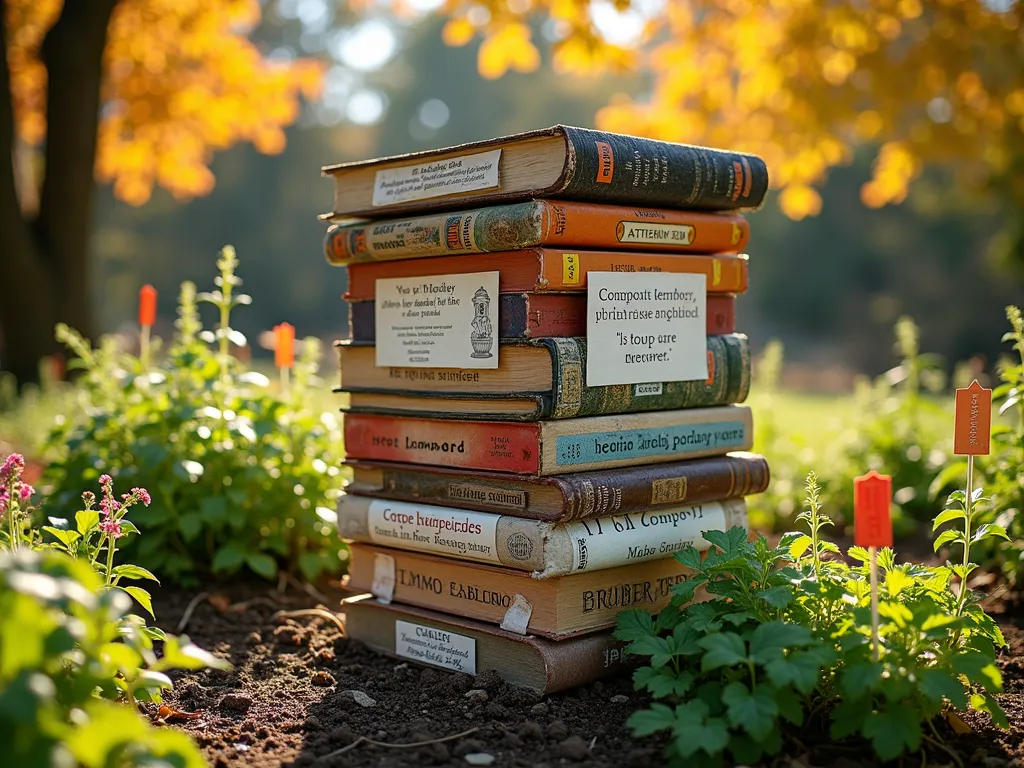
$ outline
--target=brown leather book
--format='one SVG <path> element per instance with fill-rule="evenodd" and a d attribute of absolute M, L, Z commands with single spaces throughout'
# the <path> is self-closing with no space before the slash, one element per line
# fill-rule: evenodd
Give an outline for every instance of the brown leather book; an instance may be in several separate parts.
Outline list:
<path fill-rule="evenodd" d="M 630 608 L 658 612 L 671 601 L 673 586 L 686 578 L 690 571 L 672 557 L 603 570 L 549 579 L 536 579 L 524 572 L 498 566 L 483 565 L 395 549 L 352 543 L 347 589 L 354 592 L 372 592 L 378 599 L 413 605 L 502 626 L 511 631 L 560 639 L 586 632 L 615 627 L 617 612 Z"/>
<path fill-rule="evenodd" d="M 427 259 L 411 259 L 383 262 L 354 263 L 347 267 L 348 289 L 343 298 L 349 301 L 369 301 L 375 298 L 376 279 L 385 278 L 407 278 L 495 271 L 499 272 L 499 289 L 500 293 L 586 292 L 589 272 L 643 273 L 647 272 L 677 274 L 683 273 L 706 274 L 708 293 L 743 294 L 748 289 L 748 259 L 747 255 L 696 255 L 673 253 L 646 253 L 535 248 L 524 250 L 477 255 L 469 259 L 457 255 Z"/>
<path fill-rule="evenodd" d="M 532 635 L 517 634 L 485 623 L 421 608 L 393 603 L 384 604 L 367 594 L 342 601 L 341 610 L 346 618 L 346 635 L 380 653 L 438 668 L 475 675 L 479 675 L 492 670 L 508 683 L 546 694 L 585 684 L 632 668 L 631 660 L 624 653 L 625 644 L 614 639 L 610 632 L 598 632 L 558 641 Z"/>
<path fill-rule="evenodd" d="M 766 163 L 755 155 L 667 142 L 562 125 L 554 127 L 445 148 L 325 167 L 322 174 L 335 179 L 334 210 L 321 218 L 375 217 L 401 211 L 430 208 L 450 208 L 468 204 L 546 196 L 598 202 L 651 205 L 682 209 L 727 210 L 758 207 L 769 188 Z"/>
<path fill-rule="evenodd" d="M 725 456 L 548 477 L 519 476 L 503 472 L 474 471 L 405 463 L 350 460 L 345 462 L 352 472 L 352 479 L 345 489 L 352 494 L 504 514 L 552 522 L 560 522 L 661 508 L 752 495 L 767 490 L 770 476 L 768 464 L 764 457 L 754 453 L 734 452 Z"/>

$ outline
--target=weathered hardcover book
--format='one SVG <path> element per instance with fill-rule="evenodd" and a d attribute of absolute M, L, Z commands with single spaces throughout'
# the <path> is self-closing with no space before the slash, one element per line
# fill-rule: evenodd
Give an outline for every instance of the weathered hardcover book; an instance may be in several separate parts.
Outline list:
<path fill-rule="evenodd" d="M 323 218 L 374 217 L 393 212 L 534 197 L 551 197 L 685 209 L 728 210 L 759 207 L 768 189 L 768 168 L 761 158 L 744 153 L 665 142 L 575 127 L 558 126 L 463 145 L 372 160 L 324 167 L 321 172 L 335 181 L 334 210 Z"/>
<path fill-rule="evenodd" d="M 337 503 L 337 526 L 342 539 L 421 552 L 468 561 L 481 562 L 531 572 L 534 578 L 542 579 L 599 570 L 671 557 L 688 545 L 705 552 L 711 544 L 701 535 L 710 530 L 724 531 L 736 526 L 749 527 L 744 499 L 716 501 L 555 524 L 513 516 L 344 494 Z"/>
<path fill-rule="evenodd" d="M 480 622 L 413 606 L 383 603 L 367 594 L 343 600 L 340 611 L 345 614 L 346 637 L 363 643 L 376 652 L 442 669 L 476 675 L 494 670 L 505 682 L 544 694 L 565 690 L 632 669 L 631 659 L 624 654 L 625 643 L 615 640 L 610 632 L 598 632 L 558 641 L 532 635 L 523 635 Z"/>
<path fill-rule="evenodd" d="M 349 458 L 492 470 L 534 475 L 553 475 L 721 455 L 752 448 L 753 430 L 750 408 L 738 404 L 715 407 L 534 422 L 462 421 L 456 425 L 450 420 L 354 413 L 344 414 L 345 451 Z"/>
<path fill-rule="evenodd" d="M 719 499 L 743 497 L 767 490 L 770 477 L 768 464 L 764 457 L 753 453 L 735 452 L 723 456 L 601 471 L 583 472 L 550 477 L 519 476 L 501 472 L 473 471 L 399 463 L 347 460 L 353 478 L 345 489 L 351 494 L 461 508 L 553 522 L 565 522 L 579 519 L 654 510 L 669 506 L 691 505 Z"/>
<path fill-rule="evenodd" d="M 381 601 L 409 604 L 501 626 L 509 631 L 561 639 L 585 632 L 615 627 L 617 612 L 627 609 L 643 609 L 655 614 L 670 602 L 674 585 L 686 579 L 691 572 L 674 558 L 665 558 L 619 567 L 548 579 L 537 579 L 522 571 L 491 565 L 482 565 L 396 549 L 352 543 L 347 588 L 354 592 L 370 592 Z"/>
<path fill-rule="evenodd" d="M 621 272 L 626 273 L 651 272 L 704 274 L 707 279 L 707 291 L 712 294 L 742 294 L 748 289 L 748 258 L 745 254 L 731 255 L 646 254 L 608 251 L 570 251 L 537 248 L 524 250 L 478 255 L 471 259 L 452 257 L 352 264 L 348 269 L 348 289 L 343 298 L 351 301 L 369 301 L 375 298 L 376 280 L 383 278 L 407 278 L 497 271 L 499 275 L 499 291 L 503 293 L 586 292 L 588 275 L 592 272 Z"/>
<path fill-rule="evenodd" d="M 702 253 L 740 253 L 749 240 L 749 225 L 741 215 L 643 209 L 570 201 L 534 201 L 447 213 L 421 213 L 409 218 L 330 226 L 325 234 L 324 253 L 329 263 L 339 266 L 363 262 L 510 251 L 541 246 Z"/>
<path fill-rule="evenodd" d="M 669 410 L 743 402 L 749 393 L 751 369 L 749 345 L 746 335 L 734 334 L 707 337 L 708 379 L 701 380 L 623 385 L 586 386 L 587 343 L 585 338 L 547 338 L 534 342 L 549 351 L 553 382 L 550 390 L 525 396 L 521 393 L 471 392 L 460 398 L 446 392 L 418 391 L 417 384 L 395 381 L 401 386 L 370 391 L 350 387 L 350 375 L 342 367 L 343 386 L 339 391 L 350 391 L 348 411 L 465 419 L 529 420 L 574 418 L 588 416 Z"/>
<path fill-rule="evenodd" d="M 708 380 L 586 387 L 587 343 L 585 337 L 543 338 L 526 343 L 501 345 L 499 353 L 499 367 L 495 369 L 453 369 L 410 367 L 375 367 L 375 348 L 343 343 L 338 345 L 341 391 L 428 395 L 432 394 L 486 396 L 493 399 L 517 397 L 524 393 L 546 395 L 545 416 L 560 418 L 742 402 L 749 392 L 751 365 L 748 338 L 741 334 L 707 336 Z"/>
<path fill-rule="evenodd" d="M 562 336 L 582 336 L 587 334 L 587 296 L 583 294 L 544 293 L 538 294 L 499 294 L 499 338 L 507 340 L 532 339 Z M 735 329 L 735 296 L 724 294 L 708 294 L 706 302 L 706 331 L 709 335 L 733 333 Z M 348 302 L 349 341 L 371 345 L 376 340 L 375 301 Z"/>

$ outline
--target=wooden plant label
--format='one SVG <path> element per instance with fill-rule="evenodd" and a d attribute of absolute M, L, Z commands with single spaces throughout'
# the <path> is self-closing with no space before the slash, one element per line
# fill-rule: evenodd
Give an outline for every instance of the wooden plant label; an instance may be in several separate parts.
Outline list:
<path fill-rule="evenodd" d="M 157 300 L 157 290 L 151 285 L 147 284 L 140 289 L 139 296 L 139 325 L 145 327 L 151 327 L 155 324 Z"/>
<path fill-rule="evenodd" d="M 890 510 L 892 494 L 891 478 L 872 470 L 865 475 L 854 479 L 855 531 L 855 545 L 867 548 L 893 546 L 893 537 Z"/>
<path fill-rule="evenodd" d="M 960 455 L 987 455 L 990 451 L 992 390 L 982 387 L 976 379 L 969 387 L 956 390 L 955 405 L 954 453 Z"/>

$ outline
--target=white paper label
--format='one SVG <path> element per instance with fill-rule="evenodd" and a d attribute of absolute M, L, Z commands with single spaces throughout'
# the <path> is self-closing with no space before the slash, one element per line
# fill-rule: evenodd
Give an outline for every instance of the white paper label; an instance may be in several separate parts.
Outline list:
<path fill-rule="evenodd" d="M 389 604 L 393 597 L 395 582 L 395 561 L 393 556 L 375 552 L 374 559 L 374 574 L 371 591 L 378 600 L 385 604 Z"/>
<path fill-rule="evenodd" d="M 485 152 L 438 160 L 422 164 L 379 170 L 375 175 L 372 205 L 377 206 L 433 198 L 458 193 L 493 188 L 499 185 L 499 164 L 501 148 Z"/>
<path fill-rule="evenodd" d="M 658 224 L 648 221 L 620 221 L 617 226 L 617 240 L 624 243 L 638 243 L 680 245 L 692 245 L 695 231 L 692 225 L 666 224 Z"/>
<path fill-rule="evenodd" d="M 517 593 L 512 604 L 506 612 L 499 628 L 522 635 L 526 635 L 532 613 L 532 605 L 525 597 Z"/>
<path fill-rule="evenodd" d="M 701 531 L 724 530 L 726 523 L 724 510 L 718 502 L 712 502 L 694 506 L 672 508 L 565 523 L 564 527 L 569 534 L 573 550 L 573 572 L 590 571 L 672 556 L 688 544 L 705 551 L 710 545 L 701 536 Z"/>
<path fill-rule="evenodd" d="M 372 542 L 379 545 L 426 552 L 476 561 L 500 563 L 496 548 L 497 515 L 395 501 L 375 499 L 369 504 L 368 521 L 369 536 Z"/>
<path fill-rule="evenodd" d="M 475 639 L 452 632 L 396 619 L 395 626 L 395 653 L 399 656 L 435 666 L 475 675 L 476 671 L 476 658 Z"/>
<path fill-rule="evenodd" d="M 496 369 L 498 365 L 498 271 L 455 275 L 441 275 L 419 278 L 377 279 L 375 289 L 376 365 L 394 367 L 432 367 L 468 369 Z"/>
<path fill-rule="evenodd" d="M 632 273 L 598 272 L 588 274 L 587 333 L 587 386 L 699 380 L 707 379 L 706 274 Z"/>
<path fill-rule="evenodd" d="M 663 391 L 663 385 L 660 381 L 656 383 L 650 383 L 636 384 L 634 388 L 634 397 L 654 396 L 661 395 Z"/>

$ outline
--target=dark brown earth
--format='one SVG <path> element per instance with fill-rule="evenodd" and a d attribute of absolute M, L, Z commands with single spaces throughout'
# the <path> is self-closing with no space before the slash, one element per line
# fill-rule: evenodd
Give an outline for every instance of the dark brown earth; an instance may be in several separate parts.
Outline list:
<path fill-rule="evenodd" d="M 337 768 L 341 766 L 518 766 L 535 768 L 578 765 L 646 768 L 662 764 L 662 741 L 632 738 L 623 726 L 628 716 L 647 701 L 633 690 L 629 678 L 595 683 L 567 693 L 543 696 L 509 686 L 495 677 L 473 677 L 430 669 L 373 654 L 359 642 L 345 640 L 337 624 L 316 614 L 276 619 L 274 613 L 337 605 L 340 591 L 320 600 L 292 587 L 282 594 L 263 585 L 237 584 L 197 603 L 184 631 L 197 643 L 234 663 L 234 670 L 173 674 L 176 688 L 167 701 L 181 710 L 200 711 L 199 718 L 179 724 L 196 738 L 212 766 Z M 909 760 L 906 765 L 954 765 L 953 754 L 964 765 L 1024 768 L 1024 611 L 996 603 L 988 607 L 1000 621 L 1010 646 L 1001 661 L 1007 692 L 999 698 L 1013 726 L 1010 732 L 999 731 L 979 715 L 964 715 L 974 732 L 960 737 L 946 732 L 949 754 L 938 750 Z M 801 733 L 801 743 L 792 742 L 772 765 L 783 767 L 872 765 L 868 752 L 855 745 L 834 745 L 825 734 Z M 169 591 L 156 598 L 158 625 L 174 631 L 194 594 Z M 415 742 L 434 742 L 423 746 L 398 747 Z"/>

